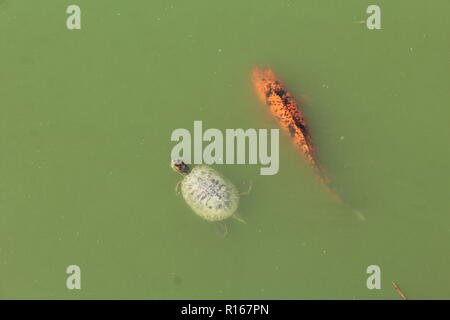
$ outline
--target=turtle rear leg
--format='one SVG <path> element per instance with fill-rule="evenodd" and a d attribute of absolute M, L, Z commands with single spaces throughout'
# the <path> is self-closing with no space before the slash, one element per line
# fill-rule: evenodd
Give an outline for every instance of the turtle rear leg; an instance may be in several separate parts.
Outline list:
<path fill-rule="evenodd" d="M 217 228 L 217 233 L 221 238 L 225 238 L 228 234 L 228 228 L 227 224 L 223 221 L 216 221 L 215 224 Z"/>
<path fill-rule="evenodd" d="M 232 218 L 233 218 L 238 221 L 244 224 L 247 224 L 246 220 L 238 214 L 236 213 L 235 212 L 232 216 Z"/>

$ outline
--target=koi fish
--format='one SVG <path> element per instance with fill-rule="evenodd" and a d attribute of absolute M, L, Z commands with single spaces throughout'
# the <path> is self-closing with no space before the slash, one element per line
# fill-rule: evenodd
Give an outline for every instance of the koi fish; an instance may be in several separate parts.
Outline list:
<path fill-rule="evenodd" d="M 280 126 L 292 139 L 294 144 L 303 154 L 307 161 L 319 176 L 320 180 L 327 184 L 331 181 L 330 180 L 322 167 L 318 164 L 317 155 L 313 143 L 309 127 L 307 124 L 305 117 L 297 102 L 281 81 L 271 69 L 254 68 L 252 75 L 253 84 L 260 98 L 268 107 L 273 116 L 278 120 Z"/>
<path fill-rule="evenodd" d="M 335 191 L 331 185 L 329 177 L 325 171 L 319 163 L 309 127 L 306 121 L 305 116 L 299 105 L 287 88 L 275 74 L 272 70 L 259 68 L 253 68 L 252 77 L 252 82 L 260 98 L 268 107 L 273 116 L 277 119 L 280 126 L 292 139 L 295 146 L 300 150 L 307 161 L 314 170 L 325 187 L 340 202 L 351 209 L 361 220 L 365 220 L 364 216 L 358 211 L 347 205 Z"/>

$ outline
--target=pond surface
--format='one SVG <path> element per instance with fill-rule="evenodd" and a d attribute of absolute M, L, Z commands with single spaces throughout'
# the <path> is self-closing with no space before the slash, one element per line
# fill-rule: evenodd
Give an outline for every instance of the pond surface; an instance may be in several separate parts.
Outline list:
<path fill-rule="evenodd" d="M 369 1 L 161 1 L 76 0 L 81 9 L 81 30 L 66 29 L 66 9 L 73 1 L 14 1 L 0 1 L 0 298 L 63 299 L 80 298 L 175 299 L 401 299 L 390 284 L 395 280 L 410 299 L 450 298 L 450 225 L 449 202 L 450 174 L 449 77 L 450 47 L 448 39 L 450 1 L 438 0 L 431 5 L 421 1 L 376 1 L 381 8 L 382 30 L 368 30 L 364 22 Z M 202 120 L 204 128 L 279 128 L 277 123 L 260 102 L 251 84 L 251 70 L 256 66 L 273 69 L 301 104 L 309 122 L 320 159 L 342 198 L 366 217 L 363 223 L 324 190 L 303 157 L 295 150 L 288 136 L 280 133 L 279 172 L 275 175 L 260 175 L 260 165 L 214 165 L 243 191 L 253 182 L 251 194 L 241 198 L 239 213 L 248 224 L 230 221 L 228 237 L 218 237 L 214 225 L 197 217 L 173 190 L 181 177 L 170 169 L 171 134 L 176 127 L 193 130 L 194 120 Z M 81 267 L 81 290 L 66 289 L 66 268 L 73 264 Z M 366 289 L 367 267 L 374 264 L 381 268 L 381 290 Z"/>

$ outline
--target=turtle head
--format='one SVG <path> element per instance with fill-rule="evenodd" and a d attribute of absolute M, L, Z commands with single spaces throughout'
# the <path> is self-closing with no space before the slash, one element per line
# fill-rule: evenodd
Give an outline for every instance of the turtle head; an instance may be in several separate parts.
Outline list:
<path fill-rule="evenodd" d="M 174 171 L 178 172 L 183 175 L 186 175 L 190 173 L 190 169 L 182 160 L 178 160 L 172 160 L 171 162 L 171 166 Z"/>

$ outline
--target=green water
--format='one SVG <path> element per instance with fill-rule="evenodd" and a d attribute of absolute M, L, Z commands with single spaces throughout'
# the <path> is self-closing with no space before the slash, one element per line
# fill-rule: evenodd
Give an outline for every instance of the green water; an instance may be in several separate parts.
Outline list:
<path fill-rule="evenodd" d="M 448 119 L 450 46 L 448 39 L 450 2 L 446 1 L 293 1 L 134 1 L 0 0 L 0 297 L 4 299 L 39 298 L 235 299 L 400 299 L 390 283 L 395 280 L 410 299 L 450 298 L 450 239 L 449 188 L 450 160 Z M 258 165 L 230 165 L 214 166 L 243 190 L 252 180 L 253 192 L 242 200 L 239 211 L 248 224 L 231 221 L 227 238 L 219 238 L 213 225 L 195 216 L 173 189 L 180 177 L 170 169 L 171 133 L 175 128 L 193 129 L 193 120 L 202 120 L 205 128 L 277 128 L 277 124 L 257 99 L 249 77 L 253 66 L 273 68 L 303 105 L 322 161 L 342 197 L 366 216 L 366 222 L 360 222 L 324 191 L 306 163 L 284 135 L 280 135 L 280 173 L 261 177 Z M 382 30 L 370 30 L 358 22 L 367 18 L 366 8 L 370 3 L 381 6 Z M 66 7 L 72 3 L 81 6 L 81 30 L 66 29 Z M 66 289 L 66 267 L 73 264 L 81 267 L 81 290 Z M 381 269 L 381 290 L 367 290 L 367 266 L 378 265 Z"/>

